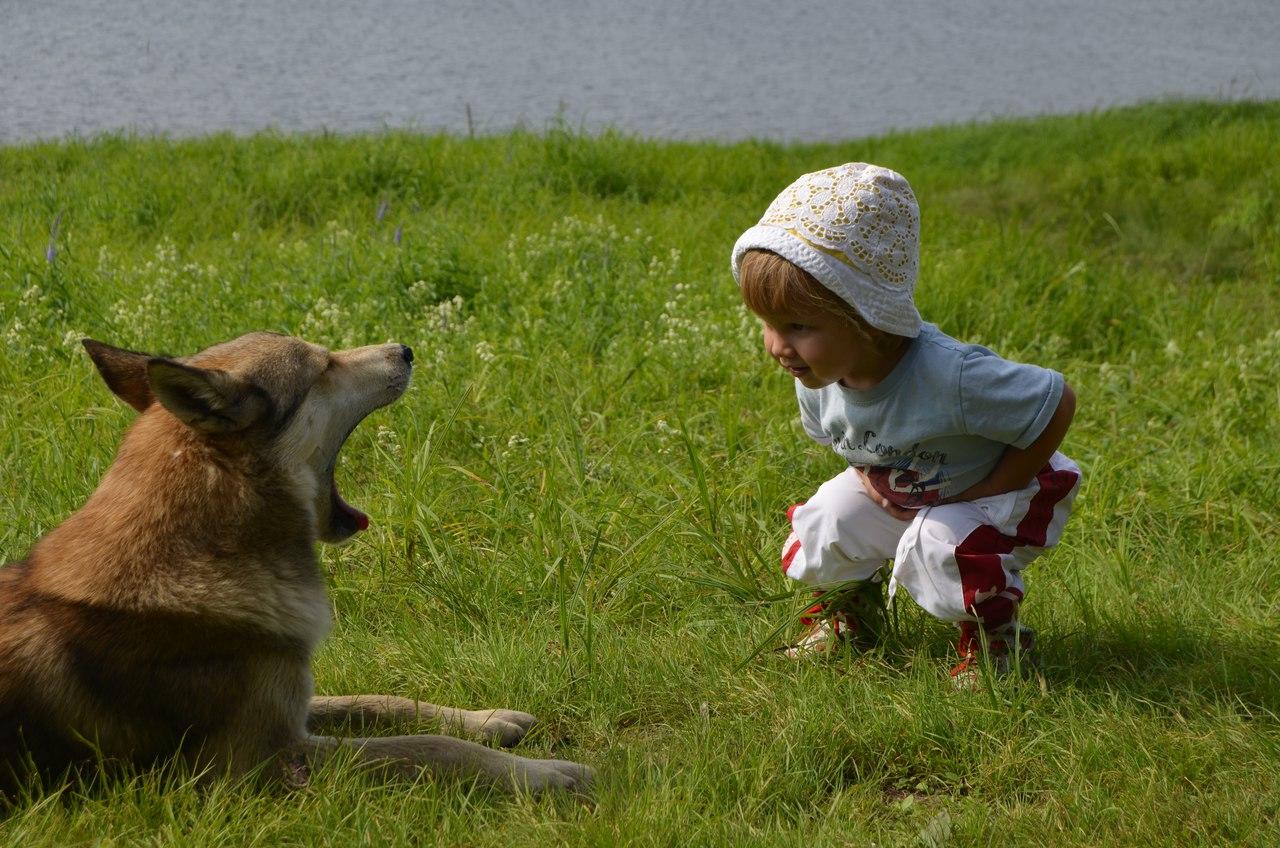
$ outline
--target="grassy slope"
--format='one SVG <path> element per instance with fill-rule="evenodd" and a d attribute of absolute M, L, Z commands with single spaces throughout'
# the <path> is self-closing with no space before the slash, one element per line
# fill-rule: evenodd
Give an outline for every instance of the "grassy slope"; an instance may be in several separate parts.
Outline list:
<path fill-rule="evenodd" d="M 595 810 L 563 800 L 515 801 L 457 783 L 381 788 L 345 767 L 328 768 L 309 789 L 283 798 L 227 786 L 207 795 L 148 775 L 85 800 L 33 802 L 0 819 L 0 843 L 55 846 L 84 841 L 208 844 L 609 844 L 900 844 L 930 826 L 961 844 L 1273 843 L 1280 835 L 1279 497 L 1274 484 L 1280 465 L 1280 104 L 1166 104 L 1094 115 L 946 129 L 821 146 L 669 144 L 553 131 L 470 140 L 409 135 L 215 138 L 177 142 L 114 138 L 0 149 L 0 559 L 13 559 L 80 503 L 103 470 L 130 415 L 108 394 L 72 341 L 82 334 L 149 351 L 187 352 L 253 328 L 291 331 L 334 346 L 395 339 L 415 346 L 422 364 L 409 396 L 364 424 L 344 451 L 344 490 L 375 522 L 353 545 L 325 552 L 337 627 L 315 662 L 321 691 L 393 691 L 445 703 L 527 708 L 546 720 L 523 750 L 590 761 L 604 774 Z M 796 174 L 855 158 L 907 173 L 924 208 L 920 308 L 947 332 L 1065 372 L 1081 404 L 1066 446 L 1088 477 L 1063 546 L 1031 569 L 1025 614 L 1044 639 L 1044 682 L 1002 682 L 979 694 L 953 694 L 944 680 L 951 633 L 906 601 L 884 655 L 797 665 L 768 652 L 737 668 L 794 610 L 775 564 L 787 507 L 839 468 L 838 459 L 802 439 L 788 382 L 765 359 L 726 270 L 731 241 Z M 60 216 L 55 262 L 45 261 L 51 221 Z"/>

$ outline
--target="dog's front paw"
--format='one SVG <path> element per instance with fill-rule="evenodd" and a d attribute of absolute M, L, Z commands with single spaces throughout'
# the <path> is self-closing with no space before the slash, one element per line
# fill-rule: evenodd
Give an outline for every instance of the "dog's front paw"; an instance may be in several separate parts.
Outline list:
<path fill-rule="evenodd" d="M 510 747 L 519 743 L 538 720 L 533 715 L 518 711 L 502 709 L 483 710 L 467 711 L 464 720 L 464 726 L 467 732 L 505 747 Z"/>
<path fill-rule="evenodd" d="M 510 772 L 508 788 L 514 791 L 536 795 L 548 791 L 566 791 L 585 796 L 589 794 L 594 780 L 594 771 L 588 767 L 575 762 L 545 759 L 541 760 L 521 758 L 518 765 Z"/>

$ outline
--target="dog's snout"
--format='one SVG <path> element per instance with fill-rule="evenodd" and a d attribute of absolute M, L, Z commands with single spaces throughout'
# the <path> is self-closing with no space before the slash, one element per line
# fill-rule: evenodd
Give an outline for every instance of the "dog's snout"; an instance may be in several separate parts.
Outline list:
<path fill-rule="evenodd" d="M 414 360 L 414 355 L 412 350 L 409 346 L 401 344 L 400 347 L 401 356 L 406 364 L 411 364 Z"/>

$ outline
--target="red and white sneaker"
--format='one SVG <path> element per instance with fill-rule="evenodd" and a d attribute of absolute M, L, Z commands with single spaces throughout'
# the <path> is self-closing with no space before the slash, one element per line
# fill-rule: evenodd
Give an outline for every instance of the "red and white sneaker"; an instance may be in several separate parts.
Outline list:
<path fill-rule="evenodd" d="M 874 579 L 860 583 L 848 590 L 828 596 L 826 600 L 810 606 L 800 620 L 805 629 L 798 641 L 784 652 L 789 658 L 797 658 L 830 652 L 847 645 L 861 651 L 872 647 L 882 639 L 886 626 L 885 603 L 882 581 Z"/>
<path fill-rule="evenodd" d="M 1025 674 L 1035 670 L 1038 665 L 1038 658 L 1035 649 L 1035 632 L 1014 620 L 983 634 L 976 622 L 959 622 L 960 636 L 956 646 L 961 659 L 949 672 L 952 682 L 960 689 L 975 689 L 980 681 L 984 663 L 989 664 L 992 673 L 997 677 L 1004 677 L 1015 671 Z M 983 650 L 983 636 L 986 640 L 986 651 Z"/>
<path fill-rule="evenodd" d="M 838 648 L 849 632 L 850 625 L 839 612 L 827 614 L 822 604 L 814 604 L 805 611 L 800 623 L 806 628 L 796 643 L 786 649 L 785 654 L 792 659 L 829 652 Z"/>

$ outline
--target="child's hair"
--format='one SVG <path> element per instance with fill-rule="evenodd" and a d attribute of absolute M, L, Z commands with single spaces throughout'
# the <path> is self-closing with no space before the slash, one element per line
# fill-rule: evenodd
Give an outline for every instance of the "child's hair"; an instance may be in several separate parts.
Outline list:
<path fill-rule="evenodd" d="M 832 315 L 848 323 L 865 340 L 882 352 L 888 352 L 909 341 L 907 337 L 891 334 L 872 326 L 848 303 L 822 284 L 808 272 L 779 255 L 763 249 L 750 249 L 743 254 L 739 269 L 740 290 L 745 305 L 757 315 L 774 314 L 787 312 L 804 314 L 817 312 Z"/>

